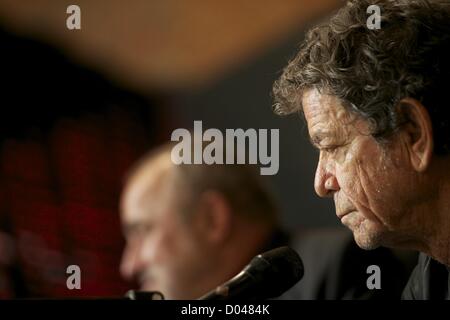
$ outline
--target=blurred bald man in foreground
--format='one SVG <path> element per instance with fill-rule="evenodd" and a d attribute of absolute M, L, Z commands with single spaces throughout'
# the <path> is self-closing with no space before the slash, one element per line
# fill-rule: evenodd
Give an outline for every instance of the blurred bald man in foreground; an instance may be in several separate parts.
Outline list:
<path fill-rule="evenodd" d="M 121 272 L 126 278 L 138 280 L 142 291 L 161 291 L 166 299 L 196 299 L 237 274 L 255 255 L 273 247 L 276 242 L 283 244 L 282 235 L 276 231 L 277 222 L 276 211 L 269 195 L 261 184 L 256 168 L 246 165 L 174 165 L 171 160 L 171 145 L 169 144 L 144 157 L 131 172 L 127 180 L 121 200 L 121 213 L 127 245 L 122 259 Z"/>

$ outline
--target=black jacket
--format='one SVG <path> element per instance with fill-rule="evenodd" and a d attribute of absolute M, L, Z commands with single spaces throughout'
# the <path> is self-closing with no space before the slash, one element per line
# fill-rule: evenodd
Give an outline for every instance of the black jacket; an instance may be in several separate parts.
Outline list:
<path fill-rule="evenodd" d="M 282 295 L 280 299 L 299 300 L 317 300 L 378 299 L 384 300 L 389 299 L 397 300 L 401 298 L 402 291 L 417 260 L 417 256 L 412 252 L 412 261 L 406 264 L 397 257 L 392 250 L 385 248 L 380 248 L 368 251 L 362 249 L 356 244 L 350 231 L 344 228 L 327 229 L 304 231 L 292 237 L 291 245 L 300 255 L 303 261 L 305 269 L 305 276 L 299 283 Z M 371 265 L 378 265 L 381 270 L 381 290 L 369 290 L 366 283 L 368 278 L 367 269 Z"/>
<path fill-rule="evenodd" d="M 417 265 L 413 271 L 402 295 L 402 299 L 407 300 L 413 300 L 450 299 L 450 275 L 449 268 L 424 254 L 420 254 Z"/>

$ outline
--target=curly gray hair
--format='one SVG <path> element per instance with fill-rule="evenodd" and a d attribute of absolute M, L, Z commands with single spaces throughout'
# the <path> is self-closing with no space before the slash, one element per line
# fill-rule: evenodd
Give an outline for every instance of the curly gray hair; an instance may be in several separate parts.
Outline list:
<path fill-rule="evenodd" d="M 429 113 L 433 127 L 436 154 L 450 154 L 450 106 L 448 102 L 450 71 L 450 0 L 353 0 L 341 9 L 330 20 L 315 27 L 308 32 L 298 54 L 289 63 L 273 86 L 274 104 L 274 112 L 283 115 L 302 110 L 301 98 L 305 90 L 313 88 L 338 97 L 348 109 L 366 119 L 373 126 L 372 135 L 382 142 L 399 128 L 403 121 L 395 107 L 402 98 L 411 97 L 421 101 Z M 381 29 L 371 31 L 367 27 L 367 8 L 371 5 L 378 5 L 381 9 Z"/>

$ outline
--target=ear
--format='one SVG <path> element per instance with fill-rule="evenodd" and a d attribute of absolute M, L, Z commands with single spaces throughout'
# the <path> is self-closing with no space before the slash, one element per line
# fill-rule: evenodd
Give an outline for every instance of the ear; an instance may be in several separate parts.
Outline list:
<path fill-rule="evenodd" d="M 432 157 L 434 144 L 433 143 L 433 133 L 431 120 L 428 112 L 422 104 L 418 100 L 410 98 L 405 98 L 401 100 L 399 105 L 401 109 L 400 112 L 407 122 L 402 130 L 406 135 L 406 142 L 410 157 L 411 164 L 416 171 L 421 172 L 425 171 L 429 167 Z"/>
<path fill-rule="evenodd" d="M 197 213 L 195 214 L 196 226 L 202 235 L 204 240 L 212 244 L 217 244 L 225 241 L 230 236 L 233 219 L 233 215 L 231 207 L 224 195 L 216 191 L 205 191 L 199 198 L 197 209 Z"/>

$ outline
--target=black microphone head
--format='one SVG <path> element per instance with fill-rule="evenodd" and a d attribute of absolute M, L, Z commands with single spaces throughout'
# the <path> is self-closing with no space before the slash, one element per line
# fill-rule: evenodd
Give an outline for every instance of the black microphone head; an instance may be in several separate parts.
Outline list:
<path fill-rule="evenodd" d="M 251 275 L 255 282 L 264 284 L 258 288 L 258 299 L 264 299 L 278 297 L 297 283 L 304 276 L 304 267 L 301 259 L 296 251 L 286 246 L 284 246 L 266 252 L 255 257 L 245 269 L 246 272 Z"/>
<path fill-rule="evenodd" d="M 239 299 L 254 300 L 260 300 L 274 298 L 279 296 L 296 284 L 303 276 L 304 270 L 302 261 L 297 253 L 292 249 L 288 247 L 281 247 L 266 252 L 255 257 L 251 261 L 240 273 L 225 283 L 198 299 L 200 300 L 235 300 Z"/>

